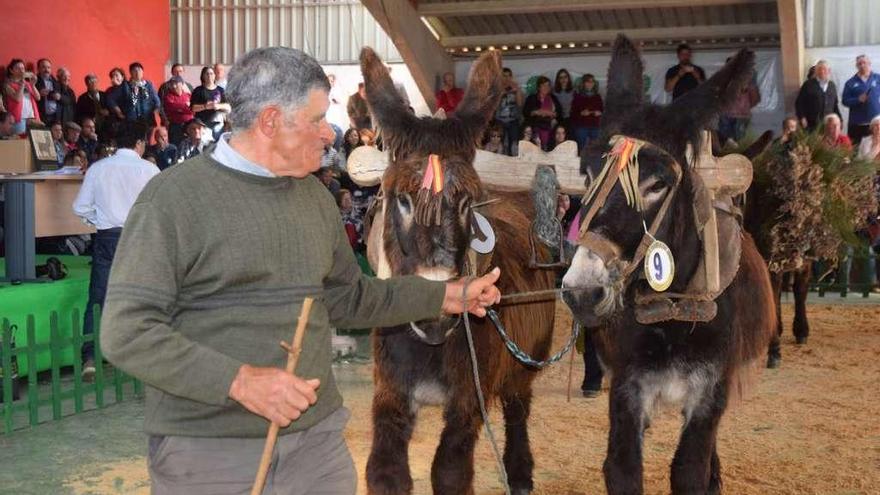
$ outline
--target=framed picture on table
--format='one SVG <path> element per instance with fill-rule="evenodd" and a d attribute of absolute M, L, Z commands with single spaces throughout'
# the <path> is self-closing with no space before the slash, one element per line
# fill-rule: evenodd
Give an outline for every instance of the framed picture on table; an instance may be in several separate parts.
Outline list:
<path fill-rule="evenodd" d="M 38 169 L 43 170 L 53 169 L 58 167 L 57 156 L 54 142 L 50 130 L 42 129 L 32 129 L 29 131 L 36 163 Z"/>

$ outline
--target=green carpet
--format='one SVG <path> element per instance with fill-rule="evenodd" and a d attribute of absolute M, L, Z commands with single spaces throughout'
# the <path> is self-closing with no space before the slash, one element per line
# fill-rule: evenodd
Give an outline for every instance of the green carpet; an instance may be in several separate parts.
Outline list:
<path fill-rule="evenodd" d="M 36 344 L 42 344 L 50 342 L 50 316 L 53 311 L 58 314 L 58 327 L 61 336 L 71 336 L 75 309 L 77 314 L 77 325 L 82 328 L 82 315 L 87 302 L 90 273 L 90 257 L 56 256 L 68 267 L 68 276 L 61 280 L 15 285 L 8 283 L 0 283 L 0 321 L 7 318 L 11 324 L 16 326 L 13 335 L 13 342 L 19 347 L 27 345 L 27 316 L 33 315 L 35 323 Z M 36 353 L 36 370 L 41 371 L 50 369 L 51 363 L 50 350 Z M 73 365 L 73 349 L 69 347 L 62 349 L 61 358 L 61 366 Z M 18 356 L 19 374 L 26 377 L 28 367 L 27 356 Z M 36 258 L 38 264 L 44 263 L 49 256 L 39 254 Z M 5 259 L 0 258 L 0 273 L 5 273 Z"/>

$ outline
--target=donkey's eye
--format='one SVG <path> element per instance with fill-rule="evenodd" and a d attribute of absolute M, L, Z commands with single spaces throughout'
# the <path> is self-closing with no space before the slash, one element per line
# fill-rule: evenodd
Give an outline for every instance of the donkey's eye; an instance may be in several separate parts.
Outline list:
<path fill-rule="evenodd" d="M 666 189 L 666 185 L 664 181 L 660 180 L 657 180 L 648 187 L 647 192 L 648 194 L 655 193 L 659 193 Z"/>
<path fill-rule="evenodd" d="M 397 196 L 398 207 L 401 213 L 405 215 L 409 215 L 412 210 L 412 201 L 410 195 L 405 193 Z"/>
<path fill-rule="evenodd" d="M 458 212 L 459 216 L 463 216 L 467 213 L 470 208 L 471 202 L 470 200 L 466 198 L 459 201 L 458 208 Z"/>

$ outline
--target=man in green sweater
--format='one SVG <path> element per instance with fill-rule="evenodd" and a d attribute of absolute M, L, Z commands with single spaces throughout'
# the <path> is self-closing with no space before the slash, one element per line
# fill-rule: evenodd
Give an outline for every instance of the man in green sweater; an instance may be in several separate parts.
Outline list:
<path fill-rule="evenodd" d="M 487 306 L 499 301 L 498 269 L 470 284 L 462 304 L 463 281 L 437 282 L 411 276 L 381 280 L 363 277 L 352 253 L 333 197 L 311 173 L 318 169 L 323 146 L 335 137 L 326 119 L 329 85 L 321 67 L 311 57 L 290 48 L 265 48 L 246 53 L 230 71 L 227 88 L 233 132 L 222 136 L 215 149 L 161 173 L 147 185 L 130 212 L 115 256 L 102 323 L 101 345 L 109 361 L 148 384 L 144 425 L 149 438 L 149 466 L 153 494 L 206 494 L 249 493 L 270 420 L 282 427 L 264 494 L 346 494 L 355 492 L 356 474 L 342 432 L 349 416 L 331 374 L 330 327 L 388 326 L 466 310 L 482 316 Z M 287 356 L 277 343 L 289 340 L 305 296 L 315 297 L 295 377 L 282 371 Z"/>

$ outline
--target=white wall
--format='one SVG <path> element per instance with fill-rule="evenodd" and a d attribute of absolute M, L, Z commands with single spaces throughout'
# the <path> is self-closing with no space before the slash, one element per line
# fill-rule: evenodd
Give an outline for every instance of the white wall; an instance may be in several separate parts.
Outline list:
<path fill-rule="evenodd" d="M 566 68 L 575 80 L 586 73 L 592 73 L 599 82 L 603 96 L 610 54 L 585 54 L 564 56 L 509 57 L 502 64 L 511 69 L 516 80 L 523 85 L 533 76 L 544 75 L 553 80 L 558 69 Z M 784 105 L 782 97 L 782 72 L 779 51 L 774 49 L 756 50 L 756 68 L 758 83 L 762 96 L 761 103 L 753 109 L 751 132 L 758 134 L 767 129 L 778 130 L 784 117 Z M 650 89 L 651 102 L 668 103 L 671 97 L 664 92 L 665 74 L 669 67 L 678 63 L 672 46 L 669 53 L 649 52 L 642 55 L 646 74 L 651 78 Z M 705 69 L 708 78 L 723 65 L 727 57 L 733 55 L 734 51 L 714 51 L 697 49 L 694 53 L 693 62 Z M 456 62 L 456 75 L 459 87 L 465 84 L 473 60 L 465 60 Z"/>

